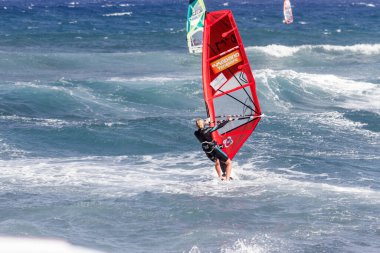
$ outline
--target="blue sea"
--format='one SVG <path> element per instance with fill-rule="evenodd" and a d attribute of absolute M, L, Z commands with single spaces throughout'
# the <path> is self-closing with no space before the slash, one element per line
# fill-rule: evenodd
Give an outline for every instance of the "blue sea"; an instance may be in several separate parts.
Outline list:
<path fill-rule="evenodd" d="M 380 251 L 380 0 L 292 0 L 294 24 L 283 25 L 282 0 L 204 0 L 208 10 L 232 9 L 255 77 L 260 105 L 265 116 L 233 161 L 233 181 L 223 183 L 217 179 L 212 163 L 206 158 L 193 134 L 195 129 L 194 118 L 207 116 L 203 99 L 200 55 L 188 54 L 185 28 L 188 0 L 0 0 L 0 237 L 51 238 L 106 253 L 142 252 L 231 253 L 361 252 L 372 253 Z"/>

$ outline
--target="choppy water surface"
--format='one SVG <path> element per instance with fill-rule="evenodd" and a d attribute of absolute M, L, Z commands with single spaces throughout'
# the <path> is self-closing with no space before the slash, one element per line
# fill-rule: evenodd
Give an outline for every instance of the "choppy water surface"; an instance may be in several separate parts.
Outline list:
<path fill-rule="evenodd" d="M 293 1 L 295 24 L 288 26 L 283 25 L 281 3 L 270 1 L 206 1 L 209 10 L 228 8 L 233 9 L 253 70 L 264 117 L 255 132 L 234 160 L 234 182 L 222 183 L 216 179 L 212 164 L 206 159 L 193 135 L 195 117 L 205 116 L 201 79 L 201 59 L 187 53 L 185 38 L 185 20 L 188 1 L 0 1 L 0 225 L 0 235 L 58 238 L 73 244 L 107 252 L 380 252 L 380 171 L 380 31 L 377 24 L 380 19 L 380 4 L 375 1 Z"/>

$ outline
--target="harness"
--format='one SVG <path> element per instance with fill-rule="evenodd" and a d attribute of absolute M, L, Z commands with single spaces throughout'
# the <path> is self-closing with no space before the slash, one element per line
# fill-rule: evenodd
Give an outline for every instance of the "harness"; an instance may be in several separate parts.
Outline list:
<path fill-rule="evenodd" d="M 200 144 L 202 144 L 202 148 L 206 154 L 207 152 L 208 154 L 213 152 L 216 147 L 219 147 L 221 150 L 223 147 L 223 145 L 219 145 L 214 141 L 211 142 L 205 141 Z"/>
<path fill-rule="evenodd" d="M 216 143 L 214 141 L 212 142 L 205 141 L 201 143 L 203 151 L 206 153 L 208 153 L 208 154 L 213 152 L 216 146 Z"/>

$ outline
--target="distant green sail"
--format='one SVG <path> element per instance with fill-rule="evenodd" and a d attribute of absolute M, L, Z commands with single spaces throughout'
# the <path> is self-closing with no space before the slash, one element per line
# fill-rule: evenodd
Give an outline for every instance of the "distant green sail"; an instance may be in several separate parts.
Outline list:
<path fill-rule="evenodd" d="M 203 0 L 189 0 L 189 4 L 188 11 L 186 31 L 187 31 L 187 39 L 189 51 L 191 53 L 202 53 L 203 35 L 203 31 L 205 15 L 206 9 Z"/>

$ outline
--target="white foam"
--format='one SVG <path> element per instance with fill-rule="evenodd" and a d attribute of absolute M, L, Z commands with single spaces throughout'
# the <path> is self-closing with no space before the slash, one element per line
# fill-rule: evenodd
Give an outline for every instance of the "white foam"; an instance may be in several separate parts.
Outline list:
<path fill-rule="evenodd" d="M 246 47 L 246 51 L 257 51 L 262 52 L 271 56 L 279 58 L 285 57 L 289 57 L 294 55 L 297 53 L 305 51 L 305 52 L 309 51 L 318 50 L 326 52 L 339 53 L 345 52 L 349 53 L 365 55 L 376 55 L 380 54 L 380 44 L 359 44 L 346 46 L 334 45 L 312 45 L 290 46 L 281 45 L 271 44 L 273 45 L 261 46 L 262 47 L 256 46 Z"/>
<path fill-rule="evenodd" d="M 115 5 L 111 4 L 105 4 L 100 6 L 103 8 L 107 8 L 112 7 Z"/>
<path fill-rule="evenodd" d="M 63 120 L 61 119 L 47 118 L 27 117 L 15 115 L 10 115 L 6 116 L 1 114 L 0 120 L 8 121 L 19 122 L 26 124 L 37 126 L 56 128 L 71 127 L 79 127 L 95 125 L 103 125 L 108 127 L 112 127 L 117 124 L 118 126 L 127 124 L 120 121 L 107 121 L 92 119 L 93 120 L 76 121 L 72 120 L 72 121 Z M 138 116 L 131 116 L 127 119 L 137 119 L 144 118 L 144 115 L 142 113 L 138 113 Z M 139 112 L 133 108 L 127 108 L 123 109 L 123 113 L 130 112 Z M 1 138 L 0 141 L 1 143 Z"/>
<path fill-rule="evenodd" d="M 223 253 L 264 253 L 269 252 L 270 249 L 265 246 L 267 245 L 261 245 L 255 242 L 248 242 L 245 240 L 238 239 L 240 240 L 236 241 L 232 247 L 224 247 L 222 250 Z"/>
<path fill-rule="evenodd" d="M 59 240 L 50 239 L 34 238 L 7 237 L 0 237 L 0 246 L 1 252 L 12 253 L 46 253 L 50 252 L 59 253 L 100 253 L 100 251 L 91 250 L 83 247 L 74 246 L 66 242 Z"/>
<path fill-rule="evenodd" d="M 79 4 L 79 2 L 70 2 L 68 5 L 69 8 L 74 8 L 78 6 Z"/>
<path fill-rule="evenodd" d="M 251 184 L 257 186 L 253 188 L 264 188 L 268 190 L 274 187 L 281 192 L 288 192 L 299 196 L 316 197 L 322 194 L 332 195 L 336 197 L 338 202 L 338 196 L 341 194 L 348 195 L 358 200 L 365 199 L 374 203 L 380 203 L 380 192 L 376 190 L 362 187 L 339 186 L 321 182 L 309 181 L 313 178 L 323 176 L 320 174 L 316 174 L 316 175 L 304 173 L 305 174 L 302 181 L 302 173 L 296 173 L 296 177 L 291 174 L 278 174 L 270 171 L 256 170 L 252 171 L 252 165 L 248 163 L 240 167 L 239 173 L 245 178 L 250 178 L 253 176 Z M 329 175 L 323 174 L 324 178 Z"/>
<path fill-rule="evenodd" d="M 127 15 L 128 16 L 132 16 L 133 12 L 117 12 L 119 13 L 114 13 L 104 14 L 102 15 L 106 17 L 117 16 L 123 16 Z"/>
<path fill-rule="evenodd" d="M 343 99 L 345 100 L 342 102 L 336 102 L 336 104 L 348 109 L 358 110 L 360 109 L 374 112 L 380 114 L 380 86 L 376 84 L 351 80 L 333 75 L 308 74 L 302 73 L 297 73 L 302 82 L 309 86 L 315 86 L 322 90 L 327 92 L 336 98 Z"/>
<path fill-rule="evenodd" d="M 200 253 L 201 252 L 197 246 L 195 245 L 194 245 L 189 252 L 190 253 Z"/>
<path fill-rule="evenodd" d="M 233 176 L 235 180 L 228 182 L 222 182 L 216 178 L 212 164 L 200 152 L 184 155 L 170 155 L 129 157 L 125 156 L 115 157 L 92 157 L 49 159 L 22 159 L 7 161 L 0 161 L 0 175 L 1 183 L 10 190 L 14 187 L 32 192 L 43 186 L 45 190 L 50 188 L 54 189 L 58 187 L 61 191 L 67 189 L 71 192 L 76 191 L 80 194 L 108 197 L 114 197 L 133 196 L 148 191 L 159 193 L 182 194 L 187 194 L 195 196 L 213 196 L 224 197 L 259 196 L 269 192 L 273 194 L 286 193 L 298 196 L 317 198 L 322 194 L 339 200 L 342 194 L 358 201 L 369 203 L 380 203 L 380 192 L 374 189 L 334 185 L 323 182 L 315 182 L 313 178 L 319 175 L 296 173 L 296 177 L 290 173 L 276 173 L 264 170 L 257 170 L 254 165 L 254 160 L 241 166 L 234 161 Z"/>
<path fill-rule="evenodd" d="M 254 236 L 250 239 L 239 239 L 234 242 L 231 246 L 227 245 L 223 245 L 220 250 L 221 253 L 257 253 L 278 252 L 286 252 L 288 251 L 283 249 L 289 248 L 289 245 L 282 240 L 278 239 L 274 236 L 268 233 L 262 234 L 261 233 Z M 195 244 L 189 252 L 190 253 L 199 253 L 203 252 L 201 248 L 198 248 Z"/>
<path fill-rule="evenodd" d="M 315 88 L 321 91 L 328 93 L 332 99 L 331 104 L 333 103 L 338 106 L 348 109 L 357 110 L 365 110 L 380 114 L 380 85 L 367 82 L 356 81 L 333 75 L 300 73 L 290 70 L 277 71 L 268 69 L 256 71 L 255 75 L 256 79 L 263 83 L 269 91 L 265 94 L 272 96 L 272 100 L 282 107 L 285 108 L 291 108 L 290 102 L 281 101 L 280 97 L 280 88 L 273 83 L 276 78 L 281 78 L 289 81 L 289 85 L 293 85 L 297 88 L 301 88 L 305 94 L 315 94 Z"/>
<path fill-rule="evenodd" d="M 1 121 L 2 120 L 11 121 L 21 122 L 30 124 L 34 124 L 40 126 L 45 126 L 50 127 L 61 128 L 65 126 L 78 126 L 84 123 L 82 122 L 71 122 L 63 120 L 57 119 L 42 118 L 26 117 L 14 115 L 9 115 L 11 116 L 0 116 Z"/>
<path fill-rule="evenodd" d="M 27 152 L 22 150 L 18 149 L 15 147 L 6 143 L 6 141 L 2 139 L 0 139 L 0 156 L 12 157 L 16 158 L 25 157 L 27 154 Z"/>
<path fill-rule="evenodd" d="M 193 80 L 194 78 L 193 76 L 187 77 L 178 77 L 160 76 L 144 76 L 140 77 L 132 77 L 128 78 L 120 77 L 112 77 L 107 79 L 106 81 L 115 82 L 144 82 L 163 83 L 177 81 L 182 81 Z"/>
<path fill-rule="evenodd" d="M 316 46 L 313 48 L 321 48 L 327 51 L 344 52 L 350 52 L 358 54 L 371 55 L 375 55 L 380 54 L 380 44 L 355 44 L 357 45 L 347 46 L 340 46 L 330 45 Z"/>
<path fill-rule="evenodd" d="M 353 3 L 353 5 L 365 6 L 368 7 L 375 8 L 376 6 L 376 5 L 372 3 L 360 2 L 358 3 Z"/>
<path fill-rule="evenodd" d="M 87 91 L 83 88 L 81 88 L 77 89 L 77 92 L 73 92 L 73 90 L 72 89 L 60 86 L 49 85 L 43 84 L 38 81 L 33 81 L 35 82 L 16 82 L 12 85 L 17 88 L 20 87 L 29 87 L 37 89 L 47 90 L 58 91 L 63 92 L 71 96 L 77 96 L 79 97 L 78 91 Z M 64 80 L 64 78 L 62 79 L 61 77 L 60 81 Z"/>
<path fill-rule="evenodd" d="M 279 45 L 272 44 L 274 45 L 270 45 L 262 47 L 246 47 L 246 50 L 249 51 L 259 51 L 272 56 L 280 58 L 283 57 L 288 57 L 293 55 L 298 52 L 302 49 L 308 47 L 306 46 L 291 47 L 287 46 Z"/>
<path fill-rule="evenodd" d="M 366 136 L 371 137 L 380 136 L 379 134 L 363 129 L 367 124 L 360 122 L 356 122 L 345 118 L 343 113 L 338 112 L 334 111 L 317 113 L 310 114 L 310 113 L 306 114 L 302 114 L 304 119 L 307 119 L 314 124 L 320 125 L 328 125 L 329 127 L 333 127 L 333 129 L 348 132 L 352 132 L 356 134 L 362 134 Z"/>
<path fill-rule="evenodd" d="M 226 253 L 256 253 L 279 252 L 287 252 L 283 249 L 289 246 L 285 242 L 281 240 L 276 238 L 268 233 L 260 234 L 256 235 L 249 240 L 245 239 L 239 239 L 231 246 L 226 246 L 222 247 L 221 252 Z"/>

